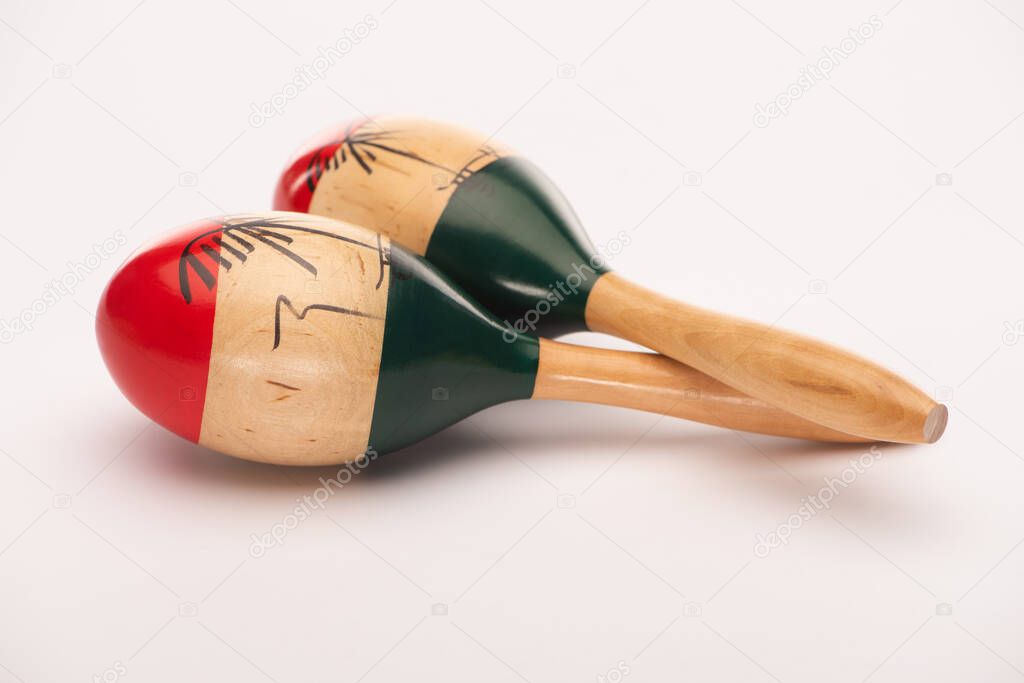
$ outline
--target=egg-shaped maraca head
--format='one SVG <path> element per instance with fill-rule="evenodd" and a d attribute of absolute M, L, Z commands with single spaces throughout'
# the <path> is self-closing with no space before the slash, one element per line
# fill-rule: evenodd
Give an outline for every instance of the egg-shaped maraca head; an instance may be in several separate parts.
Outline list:
<path fill-rule="evenodd" d="M 488 405 L 531 395 L 537 360 L 536 341 L 520 336 L 510 343 L 501 325 L 420 258 L 391 243 L 387 237 L 362 228 L 304 214 L 272 213 L 219 218 L 193 223 L 136 252 L 118 270 L 103 293 L 97 316 L 97 336 L 105 362 L 124 395 L 151 419 L 183 437 L 213 449 L 247 459 L 283 464 L 320 465 L 352 461 L 368 451 L 385 452 L 416 441 Z M 445 400 L 438 400 L 436 388 L 444 387 Z"/>
<path fill-rule="evenodd" d="M 381 232 L 430 261 L 499 317 L 524 330 L 550 336 L 585 329 L 586 300 L 596 280 L 608 271 L 606 260 L 591 244 L 570 204 L 550 179 L 527 159 L 482 133 L 451 124 L 413 117 L 376 116 L 326 130 L 303 145 L 283 171 L 274 194 L 275 209 L 307 212 L 358 224 Z"/>

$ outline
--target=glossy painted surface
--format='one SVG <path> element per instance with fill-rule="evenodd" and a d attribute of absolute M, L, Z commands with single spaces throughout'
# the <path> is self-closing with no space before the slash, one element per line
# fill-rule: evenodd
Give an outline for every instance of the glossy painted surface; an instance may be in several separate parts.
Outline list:
<path fill-rule="evenodd" d="M 442 123 L 414 118 L 382 117 L 365 122 L 356 134 L 347 134 L 330 158 L 332 165 L 319 176 L 311 175 L 306 188 L 314 187 L 309 211 L 369 224 L 422 253 L 503 320 L 512 332 L 554 335 L 586 328 L 623 337 L 669 356 L 751 396 L 837 431 L 872 439 L 903 442 L 932 442 L 942 434 L 948 413 L 921 390 L 882 367 L 836 347 L 807 337 L 673 301 L 610 275 L 587 240 L 571 207 L 554 185 L 531 164 L 477 132 Z"/>
<path fill-rule="evenodd" d="M 113 378 L 126 397 L 147 416 L 170 430 L 191 441 L 199 441 L 207 384 L 217 290 L 217 268 L 205 270 L 210 279 L 207 284 L 191 271 L 181 272 L 179 261 L 194 237 L 217 227 L 215 222 L 201 221 L 180 229 L 132 255 L 116 272 L 102 295 L 96 315 L 96 334 L 103 358 Z M 182 276 L 189 287 L 191 304 L 182 297 Z M 213 242 L 209 247 L 217 252 L 219 246 Z"/>
<path fill-rule="evenodd" d="M 379 452 L 391 451 L 421 439 L 482 409 L 505 401 L 530 398 L 533 392 L 537 369 L 539 348 L 536 338 L 521 336 L 512 340 L 497 320 L 422 258 L 392 243 L 390 255 L 391 277 L 384 342 L 369 446 Z"/>
<path fill-rule="evenodd" d="M 482 134 L 453 124 L 406 117 L 385 116 L 329 129 L 306 144 L 285 171 L 278 186 L 275 201 L 278 208 L 301 209 L 313 214 L 327 216 L 384 233 L 416 254 L 424 255 L 433 231 L 453 194 L 464 180 L 494 160 L 508 155 L 510 150 L 485 138 Z"/>
<path fill-rule="evenodd" d="M 97 331 L 102 354 L 123 393 L 154 421 L 195 442 L 246 459 L 290 465 L 322 465 L 352 461 L 370 449 L 382 454 L 422 439 L 482 409 L 509 400 L 536 398 L 581 400 L 625 406 L 737 428 L 791 436 L 850 440 L 797 419 L 660 356 L 578 348 L 515 334 L 424 259 L 364 228 L 306 214 L 270 213 L 228 217 L 192 224 L 132 256 L 116 273 L 101 300 Z"/>
<path fill-rule="evenodd" d="M 308 141 L 286 168 L 276 188 L 274 206 L 281 210 L 309 211 L 379 230 L 427 259 L 520 333 L 554 335 L 585 329 L 584 311 L 593 282 L 607 270 L 595 257 L 596 253 L 567 199 L 536 166 L 478 132 L 445 123 L 405 117 L 384 116 L 332 128 Z"/>
<path fill-rule="evenodd" d="M 381 454 L 419 440 L 479 410 L 503 401 L 531 398 L 538 364 L 538 342 L 528 337 L 505 341 L 501 324 L 422 258 L 363 228 L 304 214 L 277 213 L 230 217 L 191 224 L 132 256 L 115 274 L 103 295 L 97 318 L 97 335 L 104 360 L 125 396 L 151 419 L 185 438 L 238 457 L 281 464 L 315 465 L 350 461 L 372 448 Z"/>
<path fill-rule="evenodd" d="M 275 210 L 283 211 L 308 212 L 313 193 L 322 174 L 329 169 L 335 154 L 345 139 L 346 133 L 350 134 L 358 128 L 362 120 L 357 120 L 346 125 L 328 128 L 318 133 L 305 143 L 294 157 L 287 165 L 279 180 L 275 190 L 273 203 Z"/>
<path fill-rule="evenodd" d="M 464 180 L 452 196 L 433 233 L 425 254 L 428 259 L 518 332 L 552 336 L 586 329 L 585 312 L 588 296 L 596 280 L 609 270 L 597 254 L 567 199 L 539 169 L 526 159 L 512 156 L 494 161 Z"/>

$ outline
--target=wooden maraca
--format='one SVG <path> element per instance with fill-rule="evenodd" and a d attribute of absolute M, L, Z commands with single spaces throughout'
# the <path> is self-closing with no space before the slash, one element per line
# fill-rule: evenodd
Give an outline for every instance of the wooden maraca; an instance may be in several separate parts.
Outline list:
<path fill-rule="evenodd" d="M 585 235 L 573 210 L 558 189 L 532 163 L 480 134 L 456 126 L 414 118 L 382 117 L 356 122 L 324 134 L 303 147 L 281 177 L 275 195 L 275 208 L 329 216 L 379 231 L 426 258 L 506 322 L 507 335 L 538 331 L 550 335 L 588 329 L 626 338 L 677 359 L 749 395 L 836 430 L 874 440 L 915 443 L 934 442 L 943 434 L 947 418 L 946 408 L 897 375 L 859 356 L 810 338 L 672 300 L 630 282 L 611 272 Z"/>
<path fill-rule="evenodd" d="M 194 223 L 135 253 L 115 274 L 103 294 L 97 316 L 97 336 L 106 365 L 126 397 L 153 420 L 193 442 L 243 458 L 284 464 L 319 465 L 351 461 L 370 449 L 382 453 L 415 442 L 485 407 L 515 399 L 567 399 L 626 406 L 748 431 L 833 441 L 861 441 L 779 410 L 659 355 L 577 347 L 524 335 L 508 338 L 501 323 L 426 261 L 370 230 L 307 214 L 271 213 L 221 218 Z"/>

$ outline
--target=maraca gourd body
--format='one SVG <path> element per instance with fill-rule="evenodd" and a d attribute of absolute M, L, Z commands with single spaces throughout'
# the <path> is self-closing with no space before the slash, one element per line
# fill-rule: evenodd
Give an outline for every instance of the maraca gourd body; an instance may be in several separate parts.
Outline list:
<path fill-rule="evenodd" d="M 551 336 L 586 329 L 585 311 L 590 292 L 598 278 L 608 272 L 572 210 L 557 188 L 529 161 L 475 133 L 448 124 L 401 118 L 384 118 L 355 122 L 312 141 L 284 172 L 275 195 L 275 209 L 323 215 L 379 231 L 426 259 L 464 288 L 502 321 L 510 332 Z M 523 317 L 545 300 L 535 320 Z"/>
<path fill-rule="evenodd" d="M 273 213 L 208 220 L 189 225 L 132 256 L 113 277 L 103 295 L 97 317 L 97 335 L 105 361 L 121 390 L 144 414 L 185 438 L 239 457 L 283 464 L 319 465 L 354 460 L 369 449 L 382 453 L 415 442 L 481 409 L 504 401 L 532 398 L 581 399 L 657 411 L 740 429 L 836 441 L 858 440 L 777 410 L 670 360 L 653 355 L 578 348 L 521 334 L 509 339 L 501 323 L 424 260 L 373 231 L 303 214 Z"/>
<path fill-rule="evenodd" d="M 809 338 L 678 302 L 631 283 L 612 273 L 586 236 L 572 208 L 551 181 L 530 162 L 484 136 L 456 126 L 412 118 L 383 117 L 355 122 L 307 143 L 283 173 L 275 193 L 275 208 L 308 212 L 356 223 L 385 233 L 433 263 L 503 320 L 509 335 L 533 331 L 552 334 L 588 329 L 615 334 L 662 352 L 752 396 L 831 428 L 870 439 L 904 442 L 933 442 L 944 430 L 947 410 L 894 373 L 855 355 Z"/>

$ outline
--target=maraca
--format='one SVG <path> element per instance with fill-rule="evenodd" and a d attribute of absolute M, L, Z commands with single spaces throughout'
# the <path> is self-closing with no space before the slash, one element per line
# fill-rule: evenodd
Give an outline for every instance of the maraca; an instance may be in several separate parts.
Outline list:
<path fill-rule="evenodd" d="M 456 126 L 413 118 L 382 117 L 356 122 L 321 136 L 303 147 L 282 175 L 275 196 L 275 208 L 319 214 L 359 224 L 384 233 L 430 261 L 505 322 L 508 335 L 538 329 L 546 335 L 588 329 L 626 338 L 672 357 L 750 395 L 832 429 L 874 440 L 916 443 L 936 441 L 944 431 L 948 410 L 896 374 L 856 355 L 811 338 L 674 301 L 613 274 L 587 238 L 567 200 L 532 163 L 482 135 Z"/>
<path fill-rule="evenodd" d="M 522 335 L 509 339 L 499 322 L 426 261 L 370 230 L 307 214 L 271 213 L 221 218 L 194 223 L 135 253 L 115 274 L 103 293 L 97 317 L 97 336 L 106 365 L 126 397 L 153 420 L 191 441 L 243 458 L 285 464 L 318 465 L 351 461 L 371 449 L 381 453 L 415 442 L 487 406 L 515 399 L 568 399 L 627 406 L 739 429 L 822 440 L 860 441 L 764 404 L 678 363 L 659 355 L 583 348 Z"/>

